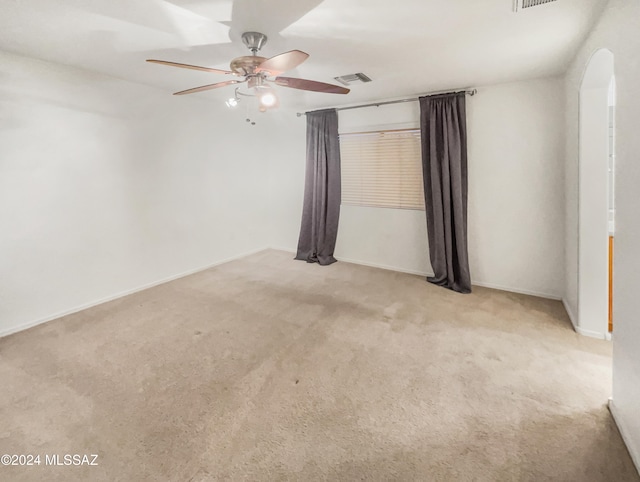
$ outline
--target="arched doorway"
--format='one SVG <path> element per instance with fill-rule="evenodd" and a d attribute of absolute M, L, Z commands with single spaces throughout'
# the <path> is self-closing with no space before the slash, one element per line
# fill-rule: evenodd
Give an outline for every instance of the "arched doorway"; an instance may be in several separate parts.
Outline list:
<path fill-rule="evenodd" d="M 605 338 L 609 333 L 610 314 L 612 305 L 611 292 L 612 257 L 610 251 L 613 247 L 613 238 L 614 194 L 613 190 L 614 158 L 613 124 L 615 99 L 614 58 L 612 51 L 601 49 L 593 54 L 585 71 L 580 90 L 580 136 L 579 181 L 579 253 L 578 276 L 578 325 L 581 333 Z"/>

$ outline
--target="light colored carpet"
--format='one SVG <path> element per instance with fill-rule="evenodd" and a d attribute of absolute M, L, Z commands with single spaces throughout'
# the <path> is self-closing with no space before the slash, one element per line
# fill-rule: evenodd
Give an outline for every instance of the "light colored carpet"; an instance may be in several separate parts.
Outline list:
<path fill-rule="evenodd" d="M 470 295 L 461 295 L 430 285 L 420 277 L 342 263 L 325 268 L 293 260 L 289 253 L 267 251 L 75 314 L 0 340 L 0 454 L 99 454 L 98 467 L 0 467 L 1 480 L 88 480 L 97 481 L 192 480 L 273 480 L 640 481 L 606 406 L 611 382 L 611 344 L 575 335 L 560 302 L 480 288 Z"/>

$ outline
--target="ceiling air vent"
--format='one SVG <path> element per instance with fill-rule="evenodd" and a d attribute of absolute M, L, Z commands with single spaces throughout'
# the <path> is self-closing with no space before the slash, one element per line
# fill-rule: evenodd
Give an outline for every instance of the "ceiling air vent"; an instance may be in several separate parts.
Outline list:
<path fill-rule="evenodd" d="M 518 11 L 519 8 L 525 9 L 557 1 L 558 0 L 514 0 L 514 11 Z"/>
<path fill-rule="evenodd" d="M 344 85 L 348 85 L 359 82 L 365 83 L 373 80 L 363 73 L 356 73 L 354 74 L 349 74 L 333 78 L 338 81 Z"/>

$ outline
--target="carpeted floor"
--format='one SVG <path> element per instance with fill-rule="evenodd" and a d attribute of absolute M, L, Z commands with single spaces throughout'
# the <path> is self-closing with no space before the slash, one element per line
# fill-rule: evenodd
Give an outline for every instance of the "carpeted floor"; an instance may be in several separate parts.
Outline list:
<path fill-rule="evenodd" d="M 618 481 L 640 481 L 606 406 L 611 384 L 611 344 L 575 335 L 560 302 L 480 288 L 470 295 L 461 295 L 430 285 L 420 277 L 342 263 L 325 268 L 293 260 L 289 253 L 266 251 L 0 339 L 0 454 L 40 454 L 41 466 L 0 467 L 0 480 L 184 481 L 233 480 Z M 97 466 L 44 466 L 46 455 L 85 454 L 98 454 Z"/>

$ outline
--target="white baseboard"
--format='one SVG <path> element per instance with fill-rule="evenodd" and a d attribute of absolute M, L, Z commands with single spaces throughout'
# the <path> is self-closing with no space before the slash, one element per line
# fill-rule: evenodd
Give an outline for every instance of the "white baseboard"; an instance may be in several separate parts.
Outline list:
<path fill-rule="evenodd" d="M 417 270 L 413 270 L 395 267 L 378 263 L 374 263 L 365 261 L 350 259 L 351 258 L 338 257 L 339 261 L 371 267 L 392 271 L 416 275 L 421 276 L 433 276 L 433 273 Z"/>
<path fill-rule="evenodd" d="M 377 263 L 373 263 L 365 261 L 360 260 L 356 260 L 340 256 L 336 258 L 342 262 L 377 268 L 393 271 L 424 276 L 430 276 L 434 273 L 421 272 L 423 271 L 408 270 L 400 268 Z M 289 247 L 284 247 L 270 246 L 269 250 L 270 249 L 286 252 L 295 254 L 297 249 Z"/>
<path fill-rule="evenodd" d="M 365 261 L 357 260 L 352 259 L 343 257 L 339 257 L 338 260 L 342 262 L 377 268 L 392 271 L 423 276 L 430 276 L 434 275 L 431 273 L 413 270 L 409 270 L 400 268 L 377 263 L 373 263 Z M 271 246 L 270 249 L 296 254 L 296 250 L 291 248 L 287 248 Z"/>
<path fill-rule="evenodd" d="M 534 296 L 559 301 L 562 299 L 560 296 L 552 294 L 503 286 L 491 283 L 489 283 L 472 280 L 472 285 L 482 287 L 526 295 Z M 416 275 L 425 277 L 434 275 L 433 272 L 418 270 L 414 270 L 365 261 L 352 259 L 350 258 L 339 257 L 340 261 L 377 268 Z M 276 250 L 280 248 L 272 248 Z"/>
<path fill-rule="evenodd" d="M 575 332 L 581 335 L 604 340 L 611 341 L 612 337 L 610 333 L 605 333 L 588 330 L 581 328 L 578 324 L 578 320 L 577 318 L 571 309 L 566 299 L 562 298 L 562 302 L 565 309 L 573 326 Z"/>
<path fill-rule="evenodd" d="M 588 330 L 583 329 L 577 326 L 576 331 L 576 332 L 584 336 L 595 338 L 603 340 L 607 340 L 608 338 L 606 333 L 604 333 Z"/>
<path fill-rule="evenodd" d="M 562 298 L 562 302 L 565 309 L 572 324 L 574 329 L 578 334 L 578 330 L 577 319 L 565 298 Z"/>
<path fill-rule="evenodd" d="M 472 280 L 472 285 L 494 289 L 504 291 L 533 296 L 558 301 L 562 300 L 562 297 L 555 294 L 548 293 L 522 289 L 498 285 L 496 284 L 477 281 Z"/>
<path fill-rule="evenodd" d="M 281 251 L 294 254 L 296 253 L 296 249 L 292 248 L 288 248 L 272 246 L 269 246 L 268 250 L 269 249 L 280 251 Z"/>
<path fill-rule="evenodd" d="M 263 251 L 269 248 L 262 248 L 231 257 L 209 264 L 205 266 L 196 268 L 174 275 L 131 289 L 120 292 L 116 294 L 86 303 L 40 319 L 35 320 L 13 327 L 8 328 L 0 331 L 0 338 L 4 337 L 56 319 L 65 316 L 76 313 L 95 306 L 126 296 L 190 275 L 200 272 L 219 265 L 223 264 Z"/>
<path fill-rule="evenodd" d="M 640 476 L 640 447 L 635 446 L 630 433 L 623 421 L 616 407 L 613 399 L 609 399 L 608 407 L 616 424 L 624 442 L 631 457 L 638 473 Z"/>

